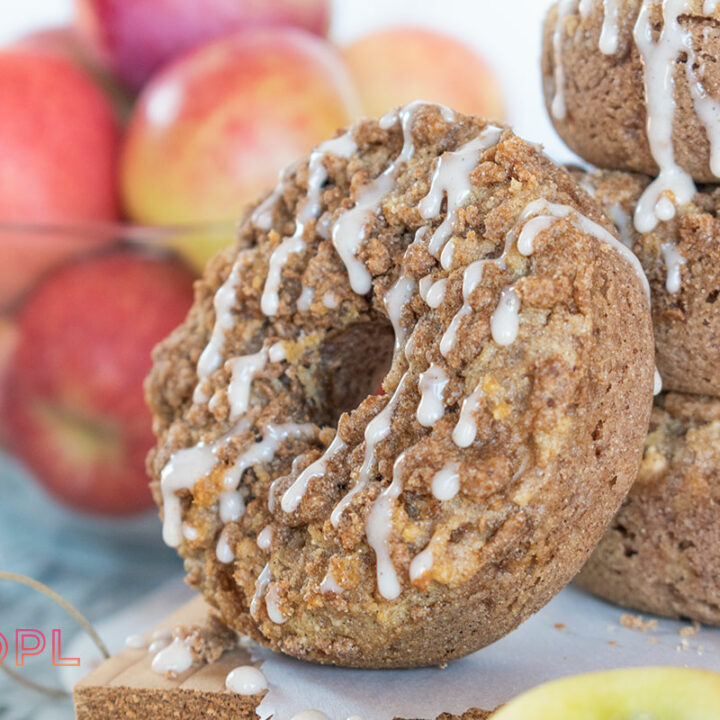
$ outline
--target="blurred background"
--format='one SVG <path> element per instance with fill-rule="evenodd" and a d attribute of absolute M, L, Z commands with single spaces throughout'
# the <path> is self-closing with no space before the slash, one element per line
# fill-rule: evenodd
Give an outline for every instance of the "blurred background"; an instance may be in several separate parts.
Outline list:
<path fill-rule="evenodd" d="M 153 345 L 181 321 L 192 300 L 192 282 L 210 256 L 233 240 L 234 224 L 246 205 L 272 186 L 280 169 L 361 115 L 375 116 L 415 98 L 446 103 L 458 110 L 510 123 L 526 139 L 541 143 L 557 161 L 575 160 L 554 134 L 543 107 L 539 66 L 540 24 L 550 0 L 392 0 L 25 0 L 21 3 L 4 1 L 0 17 L 0 433 L 0 568 L 36 577 L 64 595 L 96 624 L 143 607 L 147 622 L 164 613 L 169 582 L 175 597 L 182 596 L 182 566 L 174 551 L 164 548 L 144 469 L 144 457 L 153 440 L 141 387 Z M 16 628 L 63 629 L 65 639 L 78 632 L 60 610 L 24 589 L 0 581 L 0 632 L 11 638 Z M 64 720 L 73 716 L 70 701 L 50 700 L 19 687 L 0 674 L 0 719 Z M 22 670 L 35 681 L 71 685 L 74 676 L 59 677 L 46 655 Z"/>

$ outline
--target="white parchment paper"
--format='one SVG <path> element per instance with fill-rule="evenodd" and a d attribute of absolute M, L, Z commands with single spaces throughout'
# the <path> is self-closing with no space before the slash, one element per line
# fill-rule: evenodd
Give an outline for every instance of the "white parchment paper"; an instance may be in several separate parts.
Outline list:
<path fill-rule="evenodd" d="M 620 619 L 625 610 L 598 600 L 571 586 L 514 632 L 493 645 L 446 667 L 399 671 L 368 671 L 323 667 L 290 659 L 261 648 L 253 649 L 254 658 L 261 663 L 270 688 L 258 710 L 263 720 L 272 716 L 278 720 L 288 720 L 301 709 L 320 709 L 333 720 L 343 720 L 354 713 L 368 720 L 389 720 L 395 717 L 432 719 L 442 712 L 462 713 L 470 707 L 491 709 L 533 686 L 562 676 L 618 667 L 661 665 L 701 667 L 720 671 L 720 629 L 702 628 L 692 636 L 679 634 L 689 624 L 660 619 L 657 627 L 644 631 L 622 627 Z M 159 618 L 160 609 L 165 616 L 188 599 L 187 593 L 174 584 L 139 605 L 102 624 L 98 629 L 114 651 L 120 650 L 126 634 L 148 630 Z M 82 643 L 77 644 L 72 653 L 82 651 Z M 70 685 L 76 680 L 68 674 L 66 680 Z"/>

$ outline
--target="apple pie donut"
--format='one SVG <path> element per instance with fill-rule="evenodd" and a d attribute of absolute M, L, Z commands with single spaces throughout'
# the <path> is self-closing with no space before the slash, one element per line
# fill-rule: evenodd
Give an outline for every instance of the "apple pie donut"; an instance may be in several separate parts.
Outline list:
<path fill-rule="evenodd" d="M 495 641 L 541 607 L 575 575 L 613 517 L 638 471 L 653 396 L 653 345 L 647 283 L 636 258 L 622 244 L 598 207 L 563 170 L 508 129 L 419 102 L 351 127 L 284 172 L 276 188 L 241 222 L 239 244 L 210 261 L 186 322 L 156 349 L 146 390 L 159 443 L 147 462 L 163 518 L 164 540 L 183 555 L 188 576 L 229 625 L 273 649 L 316 662 L 361 667 L 409 667 L 444 663 Z"/>

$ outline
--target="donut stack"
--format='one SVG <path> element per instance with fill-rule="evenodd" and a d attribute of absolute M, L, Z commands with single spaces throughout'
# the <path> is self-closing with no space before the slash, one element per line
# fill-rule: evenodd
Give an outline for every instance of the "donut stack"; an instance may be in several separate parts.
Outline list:
<path fill-rule="evenodd" d="M 550 9 L 544 27 L 542 68 L 546 103 L 557 132 L 574 151 L 601 170 L 588 173 L 572 170 L 582 186 L 599 201 L 616 225 L 624 241 L 639 257 L 651 285 L 657 366 L 664 391 L 657 396 L 639 477 L 619 513 L 577 581 L 598 596 L 643 611 L 720 625 L 720 219 L 720 7 L 717 0 L 561 0 Z"/>

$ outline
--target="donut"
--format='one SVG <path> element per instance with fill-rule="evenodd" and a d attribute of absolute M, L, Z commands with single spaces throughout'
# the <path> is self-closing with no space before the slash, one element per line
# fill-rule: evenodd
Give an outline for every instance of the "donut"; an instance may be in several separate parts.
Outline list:
<path fill-rule="evenodd" d="M 578 584 L 598 596 L 633 609 L 670 617 L 688 618 L 707 624 L 720 625 L 720 441 L 720 399 L 671 393 L 657 398 L 640 471 L 629 495 L 604 537 L 577 579 Z"/>
<path fill-rule="evenodd" d="M 277 187 L 242 219 L 237 245 L 209 263 L 185 323 L 157 347 L 146 390 L 158 441 L 148 460 L 154 494 L 162 510 L 164 540 L 182 554 L 190 584 L 200 589 L 228 625 L 271 648 L 305 660 L 356 667 L 407 667 L 441 664 L 493 642 L 541 607 L 574 576 L 614 515 L 637 473 L 652 404 L 654 366 L 647 282 L 637 261 L 591 198 L 536 148 L 502 127 L 418 101 L 374 121 L 360 121 L 282 173 Z"/>
<path fill-rule="evenodd" d="M 676 208 L 692 200 L 696 182 L 720 182 L 720 124 L 718 118 L 720 95 L 720 9 L 716 0 L 559 0 L 548 12 L 543 31 L 542 69 L 545 98 L 554 125 L 565 142 L 584 159 L 601 168 L 639 172 L 656 178 L 646 189 L 635 211 L 635 222 L 640 232 L 649 232 L 662 220 L 672 219 Z"/>
<path fill-rule="evenodd" d="M 718 302 L 720 290 L 720 222 L 717 218 L 720 210 L 720 190 L 712 186 L 700 186 L 692 201 L 681 208 L 676 217 L 660 224 L 652 232 L 640 233 L 635 229 L 632 218 L 636 205 L 651 181 L 647 176 L 619 171 L 601 171 L 586 173 L 580 170 L 571 170 L 573 175 L 587 191 L 598 200 L 608 216 L 614 220 L 626 245 L 632 249 L 641 261 L 652 291 L 653 320 L 656 348 L 656 362 L 665 391 L 720 396 L 720 306 Z"/>

